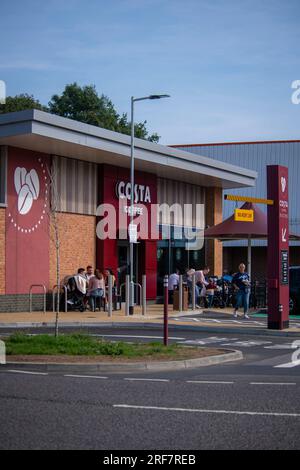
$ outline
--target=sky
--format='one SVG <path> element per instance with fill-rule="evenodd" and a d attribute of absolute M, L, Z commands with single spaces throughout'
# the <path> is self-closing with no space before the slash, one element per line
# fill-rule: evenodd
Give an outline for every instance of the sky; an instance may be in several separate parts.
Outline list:
<path fill-rule="evenodd" d="M 156 93 L 167 93 L 172 96 L 166 100 L 136 102 L 136 121 L 146 121 L 149 132 L 156 132 L 161 136 L 160 144 L 175 144 L 264 140 L 299 139 L 300 106 L 292 103 L 292 82 L 300 79 L 300 0 L 150 0 L 46 0 L 0 0 L 0 79 L 5 81 L 8 95 L 13 96 L 20 93 L 31 93 L 45 105 L 54 94 L 62 92 L 66 84 L 76 82 L 81 85 L 94 84 L 100 94 L 105 94 L 111 99 L 119 113 L 130 112 L 130 96 L 138 97 Z"/>

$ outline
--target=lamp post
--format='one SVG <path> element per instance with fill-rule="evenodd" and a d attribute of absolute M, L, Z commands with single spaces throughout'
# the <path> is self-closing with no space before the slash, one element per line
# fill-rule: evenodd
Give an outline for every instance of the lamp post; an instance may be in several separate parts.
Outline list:
<path fill-rule="evenodd" d="M 133 269 L 134 252 L 133 254 L 135 240 L 133 240 L 134 234 L 133 220 L 134 218 L 134 193 L 135 195 L 134 186 L 134 139 L 134 103 L 138 101 L 148 100 L 152 100 L 170 97 L 170 95 L 164 94 L 157 95 L 151 95 L 143 97 L 137 98 L 131 97 L 131 162 L 130 179 L 131 187 L 130 210 L 130 218 L 129 235 L 130 257 L 130 292 L 129 313 L 131 316 L 134 312 L 134 267 Z"/>

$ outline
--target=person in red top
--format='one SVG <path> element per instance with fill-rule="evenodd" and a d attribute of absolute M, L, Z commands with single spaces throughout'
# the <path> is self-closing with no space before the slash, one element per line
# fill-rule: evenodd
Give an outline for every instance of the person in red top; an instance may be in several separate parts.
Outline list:
<path fill-rule="evenodd" d="M 208 302 L 208 308 L 210 308 L 213 306 L 214 296 L 215 289 L 217 289 L 217 286 L 215 280 L 212 278 L 210 278 L 208 283 L 206 287 L 207 298 Z"/>

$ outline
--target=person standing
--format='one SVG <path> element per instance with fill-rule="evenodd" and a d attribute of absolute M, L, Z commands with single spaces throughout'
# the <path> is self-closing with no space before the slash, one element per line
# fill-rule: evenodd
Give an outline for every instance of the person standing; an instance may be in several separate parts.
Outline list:
<path fill-rule="evenodd" d="M 86 271 L 85 276 L 88 282 L 89 282 L 90 279 L 94 276 L 93 267 L 90 265 L 88 265 L 86 269 Z"/>
<path fill-rule="evenodd" d="M 193 280 L 193 276 L 196 276 L 196 272 L 195 269 L 192 268 L 187 271 L 187 282 L 188 288 L 190 292 L 190 303 L 192 303 L 192 294 Z M 199 287 L 195 281 L 195 306 L 196 308 L 200 308 L 199 304 L 198 306 L 199 296 L 200 292 Z"/>
<path fill-rule="evenodd" d="M 208 308 L 209 308 L 213 307 L 215 290 L 217 289 L 217 285 L 214 279 L 215 278 L 210 278 L 209 281 L 208 285 L 206 286 L 207 300 L 208 304 Z"/>
<path fill-rule="evenodd" d="M 179 283 L 179 276 L 180 272 L 179 269 L 175 269 L 177 270 L 169 276 L 168 283 L 168 289 L 169 299 L 169 303 L 171 303 L 173 302 L 173 298 L 174 290 L 175 289 L 178 287 Z"/>
<path fill-rule="evenodd" d="M 238 309 L 243 305 L 244 313 L 244 318 L 249 320 L 248 311 L 249 307 L 250 287 L 251 286 L 250 281 L 250 277 L 246 271 L 246 267 L 244 263 L 239 264 L 239 271 L 234 275 L 232 280 L 232 284 L 236 292 L 236 302 L 233 315 L 236 319 L 238 316 Z"/>
<path fill-rule="evenodd" d="M 195 279 L 200 291 L 199 295 L 200 299 L 198 308 L 201 308 L 201 299 L 203 299 L 203 305 L 205 308 L 206 300 L 206 287 L 208 284 L 206 277 L 210 271 L 210 267 L 206 266 L 202 269 L 204 270 L 199 270 L 195 272 L 196 279 Z"/>
<path fill-rule="evenodd" d="M 104 296 L 105 288 L 105 284 L 104 277 L 101 272 L 97 269 L 96 269 L 93 276 L 90 277 L 88 288 L 88 296 L 91 308 L 92 311 L 95 312 L 95 310 L 97 299 L 101 302 L 101 301 Z"/>

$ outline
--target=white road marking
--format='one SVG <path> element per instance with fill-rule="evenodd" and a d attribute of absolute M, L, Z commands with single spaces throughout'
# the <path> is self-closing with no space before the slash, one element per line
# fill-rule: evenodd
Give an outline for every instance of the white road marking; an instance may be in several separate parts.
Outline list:
<path fill-rule="evenodd" d="M 246 347 L 251 347 L 262 346 L 268 344 L 272 344 L 272 342 L 270 341 L 256 341 L 247 340 L 243 341 L 239 341 L 232 343 L 224 343 L 220 346 L 229 346 Z"/>
<path fill-rule="evenodd" d="M 204 414 L 214 414 L 243 415 L 254 416 L 287 417 L 291 417 L 300 418 L 300 414 L 298 413 L 262 412 L 245 411 L 225 410 L 196 409 L 180 408 L 171 408 L 165 407 L 147 406 L 131 405 L 123 404 L 116 404 L 112 406 L 115 408 L 133 409 L 152 410 L 162 411 L 177 412 L 201 413 Z"/>
<path fill-rule="evenodd" d="M 85 375 L 77 375 L 67 374 L 65 375 L 64 376 L 64 377 L 79 378 L 85 378 L 102 379 L 108 379 L 108 377 L 101 376 Z"/>
<path fill-rule="evenodd" d="M 277 344 L 269 346 L 265 346 L 264 349 L 276 349 L 280 350 L 289 349 L 294 349 L 296 348 L 292 346 L 292 343 L 288 343 L 284 344 Z"/>
<path fill-rule="evenodd" d="M 285 382 L 281 383 L 271 382 L 270 383 L 264 382 L 250 382 L 250 385 L 269 385 L 274 386 L 272 385 L 279 386 L 285 386 L 296 385 L 296 383 L 291 383 Z"/>
<path fill-rule="evenodd" d="M 112 335 L 99 334 L 95 335 L 90 335 L 93 336 L 109 337 L 124 338 L 129 338 L 152 339 L 163 339 L 163 336 L 154 336 L 130 335 Z M 169 339 L 174 340 L 185 340 L 185 338 L 181 337 L 169 337 Z"/>
<path fill-rule="evenodd" d="M 298 361 L 295 361 L 287 363 L 274 366 L 274 368 L 292 368 L 300 365 L 300 360 L 296 360 Z"/>
<path fill-rule="evenodd" d="M 190 380 L 192 381 L 186 381 L 186 383 L 199 384 L 234 384 L 234 382 L 226 381 L 194 381 Z"/>
<path fill-rule="evenodd" d="M 166 379 L 153 379 L 137 378 L 124 378 L 125 381 L 139 381 L 156 382 L 170 382 L 170 380 Z"/>
<path fill-rule="evenodd" d="M 33 375 L 41 375 L 45 376 L 49 374 L 48 373 L 36 372 L 30 371 L 14 370 L 8 370 L 7 372 L 22 374 Z"/>

